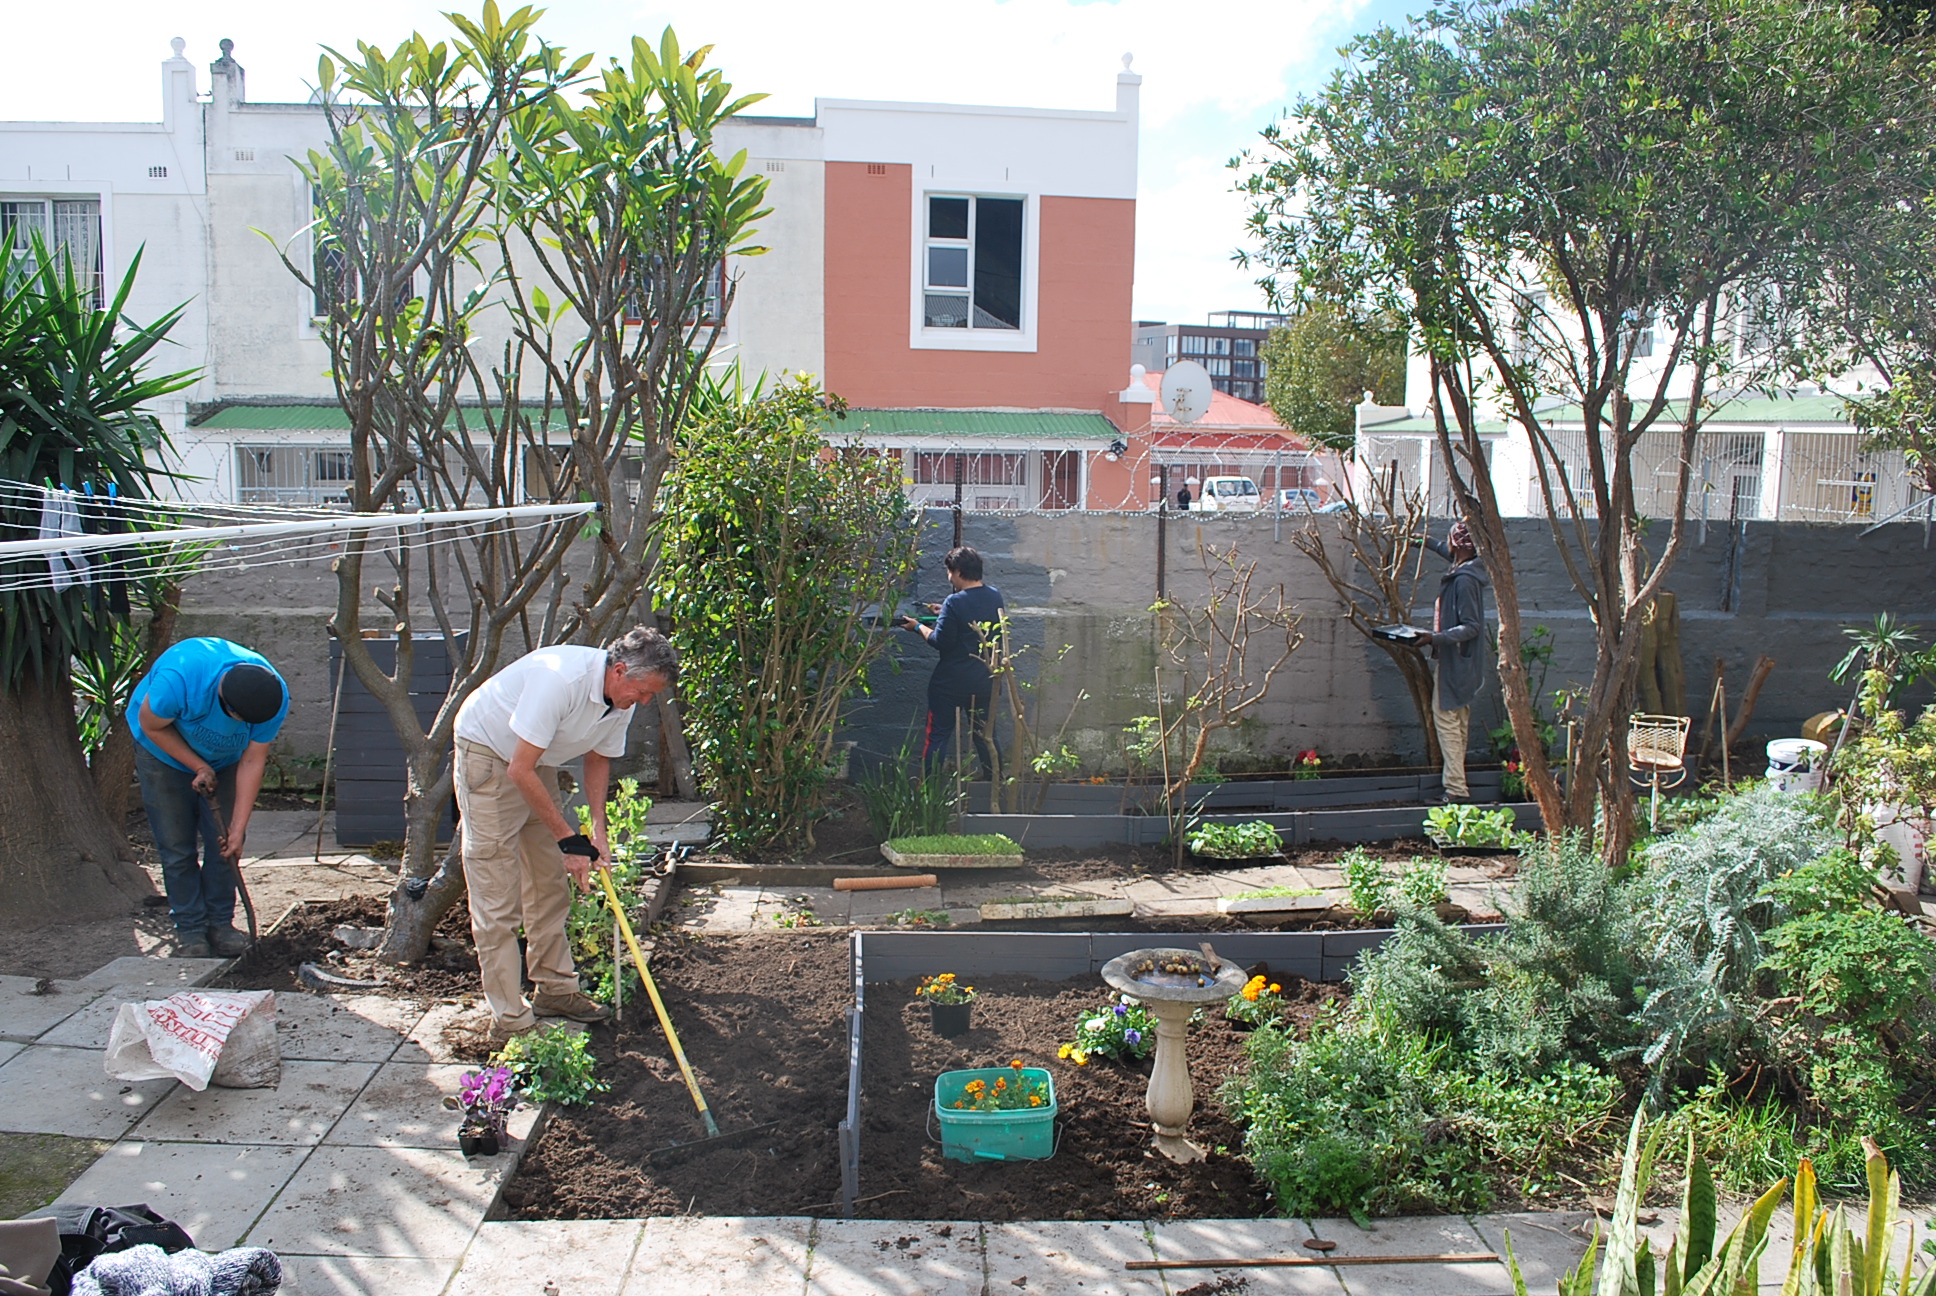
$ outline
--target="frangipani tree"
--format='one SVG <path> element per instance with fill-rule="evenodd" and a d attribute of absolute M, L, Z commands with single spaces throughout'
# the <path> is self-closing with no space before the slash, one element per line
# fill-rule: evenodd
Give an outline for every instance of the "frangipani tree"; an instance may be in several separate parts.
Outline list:
<path fill-rule="evenodd" d="M 301 164 L 317 200 L 308 256 L 292 241 L 282 259 L 317 298 L 339 400 L 350 417 L 355 510 L 444 510 L 586 500 L 600 505 L 595 520 L 447 527 L 422 549 L 346 544 L 333 626 L 349 669 L 386 708 L 407 756 L 405 860 L 380 952 L 392 960 L 419 956 L 440 916 L 464 894 L 460 858 L 435 856 L 436 831 L 451 788 L 448 760 L 457 713 L 471 693 L 510 658 L 545 643 L 599 641 L 637 611 L 650 569 L 650 526 L 660 478 L 733 296 L 725 258 L 760 252 L 748 239 L 764 210 L 765 183 L 713 149 L 717 126 L 761 97 L 736 95 L 702 49 L 686 54 L 669 29 L 656 46 L 641 39 L 587 80 L 592 56 L 572 58 L 537 36 L 538 9 L 501 13 L 489 2 L 478 21 L 452 14 L 449 42 L 416 34 L 389 51 L 363 43 L 353 57 L 330 50 L 319 62 L 319 88 L 331 138 Z M 441 637 L 453 671 L 446 697 L 426 723 L 409 696 L 415 636 Z M 374 598 L 381 630 L 398 636 L 393 668 L 385 669 L 361 637 Z M 583 539 L 590 554 L 566 556 Z M 369 564 L 387 573 L 373 586 Z"/>

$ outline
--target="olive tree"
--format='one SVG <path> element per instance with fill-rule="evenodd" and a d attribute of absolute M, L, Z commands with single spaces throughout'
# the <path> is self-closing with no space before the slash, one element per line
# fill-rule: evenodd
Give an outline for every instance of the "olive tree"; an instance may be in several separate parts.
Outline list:
<path fill-rule="evenodd" d="M 1867 38 L 1872 13 L 1813 0 L 1461 0 L 1360 38 L 1325 92 L 1301 101 L 1248 160 L 1254 252 L 1278 301 L 1331 301 L 1402 318 L 1427 362 L 1439 451 L 1499 600 L 1499 673 L 1530 787 L 1549 827 L 1591 828 L 1604 798 L 1609 855 L 1625 852 L 1630 820 L 1625 737 L 1647 610 L 1673 568 L 1685 538 L 1696 436 L 1722 396 L 1770 376 L 1773 366 L 1745 365 L 1734 334 L 1745 303 L 1774 301 L 1803 244 L 1872 207 L 1892 152 L 1920 134 L 1925 93 L 1893 76 L 1890 56 Z M 1563 791 L 1538 739 L 1514 569 L 1481 423 L 1502 413 L 1529 442 L 1534 503 L 1593 625 L 1594 649 L 1574 767 Z M 1651 525 L 1636 514 L 1636 465 L 1648 438 L 1665 438 L 1671 503 Z M 1546 413 L 1557 402 L 1583 430 L 1562 445 Z"/>
<path fill-rule="evenodd" d="M 420 956 L 439 917 L 464 894 L 460 856 L 435 854 L 436 831 L 452 788 L 449 755 L 459 708 L 509 657 L 550 642 L 598 642 L 636 611 L 650 570 L 651 514 L 671 445 L 732 302 L 725 258 L 758 252 L 746 239 L 763 213 L 764 182 L 713 150 L 716 127 L 760 96 L 737 96 L 701 50 L 686 54 L 668 29 L 657 46 L 640 39 L 588 77 L 592 56 L 572 58 L 537 35 L 535 8 L 503 15 L 489 2 L 477 21 L 453 14 L 450 41 L 414 34 L 390 51 L 362 43 L 353 56 L 330 50 L 319 61 L 319 92 L 329 139 L 300 164 L 315 194 L 316 222 L 283 250 L 284 265 L 315 294 L 337 394 L 351 424 L 352 506 L 358 511 L 469 509 L 586 500 L 599 506 L 595 519 L 445 525 L 411 543 L 349 542 L 337 565 L 338 595 L 332 626 L 349 669 L 386 710 L 406 752 L 406 857 L 379 954 L 397 960 Z M 417 636 L 441 638 L 452 670 L 446 694 L 426 722 L 410 697 Z M 362 638 L 367 617 L 397 638 L 388 669 Z"/>

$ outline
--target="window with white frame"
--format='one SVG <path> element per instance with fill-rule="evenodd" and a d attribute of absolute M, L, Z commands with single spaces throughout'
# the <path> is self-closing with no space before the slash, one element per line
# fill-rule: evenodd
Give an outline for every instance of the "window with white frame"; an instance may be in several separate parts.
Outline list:
<path fill-rule="evenodd" d="M 927 225 L 924 256 L 924 327 L 933 328 L 1015 331 L 1022 329 L 1024 206 L 1022 199 L 931 194 L 927 202 Z"/>
<path fill-rule="evenodd" d="M 100 202 L 96 199 L 74 199 L 11 197 L 0 201 L 0 249 L 4 249 L 4 264 L 8 274 L 31 265 L 35 238 L 72 268 L 78 285 L 91 290 L 94 306 L 101 305 L 103 284 L 103 257 Z"/>

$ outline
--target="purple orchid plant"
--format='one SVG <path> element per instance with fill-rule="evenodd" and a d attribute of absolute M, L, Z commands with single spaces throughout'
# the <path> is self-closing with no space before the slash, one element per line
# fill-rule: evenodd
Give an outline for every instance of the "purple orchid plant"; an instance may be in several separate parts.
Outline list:
<path fill-rule="evenodd" d="M 509 1067 L 496 1066 L 464 1074 L 461 1078 L 457 1104 L 462 1110 L 466 1124 L 491 1130 L 501 1137 L 506 1134 L 509 1117 L 521 1104 L 516 1088 L 514 1074 Z"/>

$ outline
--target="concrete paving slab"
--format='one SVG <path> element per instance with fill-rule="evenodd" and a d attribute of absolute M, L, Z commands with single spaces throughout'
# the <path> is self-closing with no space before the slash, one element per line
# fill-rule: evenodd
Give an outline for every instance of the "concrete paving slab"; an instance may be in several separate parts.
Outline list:
<path fill-rule="evenodd" d="M 141 1001 L 131 998 L 123 990 L 112 990 L 100 995 L 85 1007 L 74 1013 L 43 1034 L 38 1042 L 49 1045 L 100 1050 L 106 1050 L 114 1021 L 123 1003 Z"/>
<path fill-rule="evenodd" d="M 1164 1296 L 1165 1290 L 1160 1274 L 1150 1271 L 1134 1272 L 1124 1269 L 1126 1261 L 1156 1258 L 1141 1222 L 1077 1223 L 1046 1221 L 986 1225 L 984 1240 L 988 1292 L 1036 1296 Z"/>
<path fill-rule="evenodd" d="M 1504 1255 L 1508 1233 L 1516 1261 L 1530 1291 L 1555 1291 L 1560 1278 L 1577 1266 L 1587 1248 L 1593 1215 L 1582 1212 L 1505 1213 L 1473 1216 L 1468 1219 L 1488 1249 Z M 1584 1223 L 1589 1234 L 1575 1231 Z"/>
<path fill-rule="evenodd" d="M 2 1065 L 25 1048 L 28 1047 L 25 1043 L 12 1041 L 0 1041 L 0 1065 Z"/>
<path fill-rule="evenodd" d="M 46 981 L 46 993 L 39 990 L 43 983 L 38 978 L 19 976 L 0 976 L 0 1040 L 31 1041 L 89 1005 L 103 993 L 103 987 L 72 981 Z"/>
<path fill-rule="evenodd" d="M 712 931 L 746 931 L 756 928 L 761 911 L 760 900 L 764 889 L 757 887 L 721 887 L 716 895 L 704 890 L 687 892 L 679 912 L 682 926 L 689 929 Z"/>
<path fill-rule="evenodd" d="M 424 1015 L 425 1007 L 420 1001 L 392 999 L 381 995 L 336 996 L 290 992 L 277 996 L 276 1024 L 279 1049 L 286 1060 L 319 1060 L 380 1062 L 389 1061 Z"/>
<path fill-rule="evenodd" d="M 1381 1219 L 1368 1231 L 1348 1219 L 1317 1219 L 1310 1222 L 1317 1237 L 1337 1243 L 1331 1257 L 1485 1252 L 1493 1250 L 1465 1220 L 1455 1215 Z M 1514 1290 L 1503 1262 L 1479 1263 L 1371 1265 L 1340 1269 L 1346 1291 L 1354 1296 L 1508 1296 Z"/>
<path fill-rule="evenodd" d="M 480 1043 L 490 1024 L 489 1009 L 480 1000 L 475 1002 L 439 1002 L 431 1004 L 389 1060 L 424 1063 L 456 1063 L 463 1060 L 459 1055 L 460 1042 L 448 1039 L 447 1035 L 455 1031 L 459 1036 L 474 1035 Z"/>
<path fill-rule="evenodd" d="M 493 1200 L 510 1158 L 501 1156 L 468 1163 L 457 1149 L 363 1148 L 325 1146 L 316 1148 L 247 1237 L 247 1244 L 267 1247 L 279 1254 L 383 1256 L 457 1261 Z"/>
<path fill-rule="evenodd" d="M 806 1286 L 807 1296 L 983 1296 L 985 1281 L 981 1225 L 971 1221 L 949 1223 L 846 1220 L 822 1220 L 817 1227 Z"/>
<path fill-rule="evenodd" d="M 663 1296 L 674 1291 L 683 1296 L 744 1296 L 748 1293 L 783 1296 L 804 1292 L 814 1220 L 797 1217 L 658 1217 L 647 1220 L 621 1296 Z"/>
<path fill-rule="evenodd" d="M 575 1296 L 620 1296 L 644 1227 L 643 1220 L 612 1221 L 489 1221 L 480 1228 L 445 1296 L 493 1296 L 550 1290 Z"/>
<path fill-rule="evenodd" d="M 1279 1219 L 1259 1220 L 1224 1219 L 1159 1223 L 1151 1229 L 1155 1250 L 1159 1259 L 1268 1258 L 1323 1259 L 1323 1255 L 1301 1245 L 1313 1235 L 1304 1221 Z M 1163 1271 L 1172 1292 L 1198 1285 L 1228 1283 L 1248 1296 L 1342 1296 L 1346 1289 L 1335 1268 L 1259 1268 L 1231 1267 Z"/>
<path fill-rule="evenodd" d="M 324 1141 L 330 1145 L 405 1147 L 444 1149 L 456 1147 L 462 1112 L 445 1108 L 443 1099 L 458 1096 L 462 1077 L 476 1068 L 459 1064 L 426 1064 L 395 1062 L 384 1063 Z M 538 1108 L 526 1106 L 513 1113 L 508 1132 L 516 1140 L 527 1140 L 538 1116 Z"/>
<path fill-rule="evenodd" d="M 143 1123 L 139 1134 L 146 1140 L 314 1146 L 335 1126 L 376 1072 L 376 1064 L 353 1062 L 284 1061 L 279 1085 L 274 1088 L 228 1089 L 211 1086 L 200 1093 L 184 1086 L 164 1100 Z"/>
<path fill-rule="evenodd" d="M 367 1296 L 371 1293 L 381 1293 L 385 1296 L 436 1296 L 443 1291 L 457 1262 L 450 1260 L 284 1255 L 279 1256 L 284 1270 L 280 1296 Z"/>
<path fill-rule="evenodd" d="M 56 1205 L 145 1202 L 186 1229 L 202 1250 L 218 1251 L 235 1245 L 301 1165 L 305 1149 L 287 1146 L 250 1146 L 125 1140 L 115 1145 L 61 1194 Z"/>
<path fill-rule="evenodd" d="M 0 1129 L 17 1132 L 58 1134 L 91 1138 L 117 1139 L 178 1084 L 172 1079 L 131 1082 L 106 1076 L 101 1051 L 35 1045 L 22 1050 L 0 1067 Z"/>
<path fill-rule="evenodd" d="M 849 910 L 849 922 L 854 925 L 879 926 L 895 915 L 910 910 L 940 911 L 945 905 L 943 888 L 936 886 L 893 890 L 852 892 Z"/>
<path fill-rule="evenodd" d="M 144 989 L 143 998 L 159 999 L 181 990 L 208 984 L 228 966 L 228 960 L 216 958 L 200 959 L 123 956 L 80 979 L 81 985 L 105 988 Z"/>

